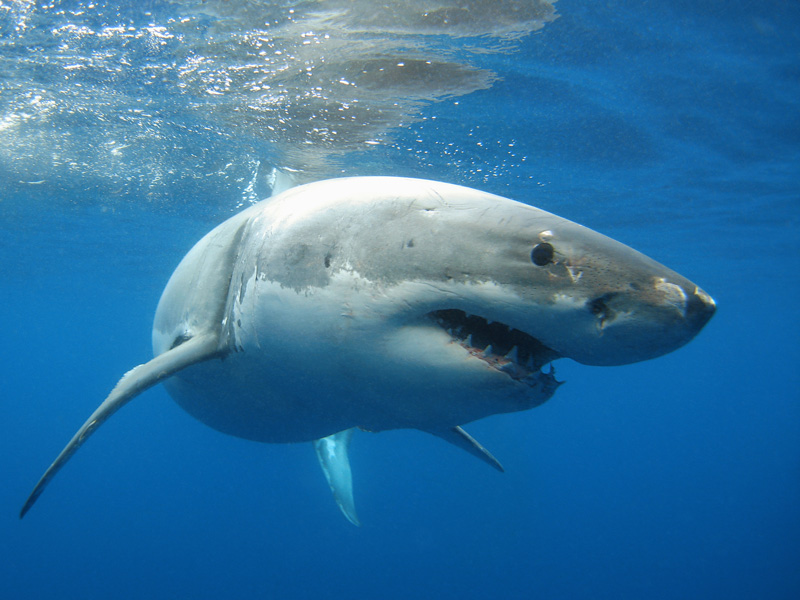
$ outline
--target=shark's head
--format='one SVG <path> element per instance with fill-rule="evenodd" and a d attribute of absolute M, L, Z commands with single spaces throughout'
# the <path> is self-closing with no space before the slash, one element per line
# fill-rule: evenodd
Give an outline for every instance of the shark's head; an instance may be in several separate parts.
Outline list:
<path fill-rule="evenodd" d="M 464 282 L 461 295 L 470 301 L 465 310 L 489 321 L 498 321 L 527 334 L 557 355 L 590 365 L 620 365 L 654 358 L 675 350 L 691 340 L 715 313 L 715 303 L 711 297 L 691 281 L 631 248 L 594 231 L 538 209 L 504 201 L 495 204 L 480 220 L 480 224 L 464 236 L 462 223 L 454 223 L 453 228 L 463 234 L 452 238 L 450 245 L 454 254 L 473 255 L 473 266 L 463 265 L 465 273 L 469 268 L 469 281 Z M 446 313 L 445 323 L 464 318 L 457 313 Z M 473 317 L 472 326 L 482 326 Z"/>
<path fill-rule="evenodd" d="M 520 295 L 533 303 L 532 322 L 526 324 L 521 314 L 519 324 L 560 355 L 588 365 L 620 365 L 654 358 L 675 350 L 691 340 L 714 314 L 715 304 L 712 298 L 695 284 L 684 277 L 625 245 L 572 222 L 544 214 L 541 221 L 514 233 L 515 243 L 525 250 L 525 242 L 534 234 L 533 241 L 528 241 L 526 273 L 516 273 L 510 276 L 528 281 L 529 288 L 520 290 Z M 542 306 L 549 306 L 551 318 L 543 320 L 536 318 Z"/>

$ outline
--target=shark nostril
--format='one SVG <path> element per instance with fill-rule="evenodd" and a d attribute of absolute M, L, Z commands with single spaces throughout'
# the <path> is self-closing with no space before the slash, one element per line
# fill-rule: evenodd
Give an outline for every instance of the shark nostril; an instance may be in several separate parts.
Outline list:
<path fill-rule="evenodd" d="M 614 310 L 609 306 L 608 302 L 618 294 L 610 292 L 586 302 L 586 306 L 590 313 L 598 319 L 600 329 L 603 329 L 608 322 L 612 321 L 615 315 Z"/>
<path fill-rule="evenodd" d="M 587 301 L 586 305 L 589 311 L 594 315 L 600 317 L 608 316 L 613 312 L 607 303 L 617 294 L 610 292 L 591 300 Z"/>
<path fill-rule="evenodd" d="M 604 299 L 601 297 L 587 302 L 587 307 L 592 314 L 598 316 L 603 314 L 607 311 L 607 306 Z"/>

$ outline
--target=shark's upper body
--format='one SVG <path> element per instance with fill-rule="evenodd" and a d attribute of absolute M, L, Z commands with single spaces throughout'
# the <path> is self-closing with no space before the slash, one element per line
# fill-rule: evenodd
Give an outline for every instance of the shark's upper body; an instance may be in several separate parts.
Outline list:
<path fill-rule="evenodd" d="M 166 382 L 171 394 L 190 414 L 226 433 L 266 442 L 310 441 L 354 426 L 374 431 L 398 428 L 436 429 L 458 425 L 493 414 L 530 408 L 549 398 L 557 384 L 539 369 L 553 358 L 568 357 L 587 364 L 623 364 L 651 358 L 673 350 L 693 337 L 714 311 L 710 298 L 689 280 L 616 241 L 537 208 L 474 190 L 438 182 L 386 177 L 337 179 L 293 188 L 240 214 L 206 235 L 185 258 L 167 285 L 156 313 L 153 336 L 156 355 L 206 330 L 220 330 L 224 359 L 185 370 Z"/>

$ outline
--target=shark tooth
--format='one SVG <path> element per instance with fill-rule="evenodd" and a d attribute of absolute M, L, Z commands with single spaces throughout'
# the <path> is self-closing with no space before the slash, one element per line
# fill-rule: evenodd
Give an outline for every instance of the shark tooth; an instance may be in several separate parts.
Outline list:
<path fill-rule="evenodd" d="M 519 359 L 518 350 L 517 346 L 513 346 L 509 352 L 505 355 L 505 358 L 515 363 L 519 363 Z"/>
<path fill-rule="evenodd" d="M 519 379 L 521 375 L 520 370 L 516 364 L 517 363 L 509 362 L 500 366 L 499 370 L 505 373 L 515 379 Z"/>

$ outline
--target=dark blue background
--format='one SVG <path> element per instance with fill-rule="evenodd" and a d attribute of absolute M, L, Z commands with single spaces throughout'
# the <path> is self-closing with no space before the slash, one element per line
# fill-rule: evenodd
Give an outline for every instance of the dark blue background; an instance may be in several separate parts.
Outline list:
<path fill-rule="evenodd" d="M 800 394 L 798 390 L 800 158 L 800 10 L 792 2 L 562 2 L 559 19 L 524 41 L 518 53 L 486 58 L 503 78 L 492 89 L 426 108 L 423 119 L 397 134 L 396 146 L 376 149 L 362 168 L 355 157 L 346 172 L 421 176 L 471 185 L 538 205 L 624 241 L 696 281 L 717 299 L 719 312 L 695 341 L 667 357 L 626 367 L 592 368 L 561 361 L 558 378 L 568 381 L 550 402 L 532 412 L 494 417 L 468 427 L 507 467 L 503 476 L 441 442 L 418 432 L 357 433 L 351 451 L 361 529 L 347 524 L 332 501 L 310 445 L 266 446 L 227 437 L 190 419 L 157 387 L 110 420 L 66 467 L 24 521 L 16 519 L 20 506 L 43 470 L 124 372 L 149 358 L 151 319 L 163 285 L 185 251 L 226 214 L 218 202 L 172 214 L 132 203 L 109 212 L 93 201 L 48 190 L 31 197 L 0 195 L 0 321 L 3 325 L 0 451 L 5 467 L 0 496 L 0 593 L 5 598 L 353 598 L 800 598 Z M 456 157 L 441 152 L 452 141 Z"/>

